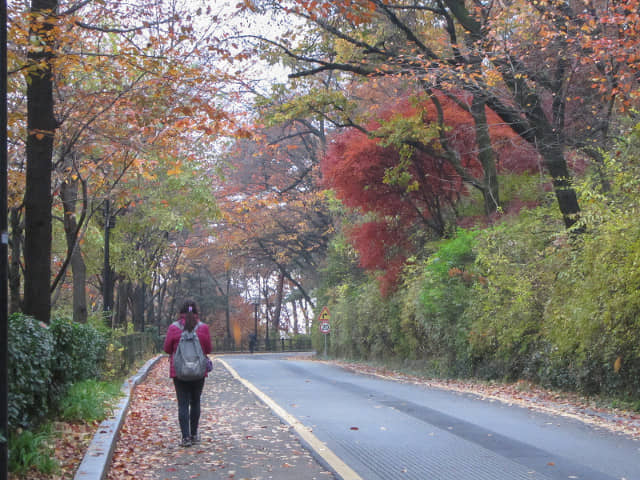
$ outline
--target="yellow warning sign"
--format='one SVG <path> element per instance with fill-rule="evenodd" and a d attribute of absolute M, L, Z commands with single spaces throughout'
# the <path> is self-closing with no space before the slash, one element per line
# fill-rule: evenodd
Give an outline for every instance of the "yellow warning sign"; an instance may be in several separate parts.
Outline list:
<path fill-rule="evenodd" d="M 329 312 L 328 307 L 324 306 L 318 318 L 321 322 L 330 320 L 330 316 Z"/>

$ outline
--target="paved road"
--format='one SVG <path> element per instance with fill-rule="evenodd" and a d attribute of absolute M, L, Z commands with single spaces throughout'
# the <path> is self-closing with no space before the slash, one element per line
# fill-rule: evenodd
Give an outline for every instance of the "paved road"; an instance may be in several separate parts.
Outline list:
<path fill-rule="evenodd" d="M 364 480 L 410 479 L 415 480 L 556 480 L 564 479 L 597 480 L 640 480 L 640 443 L 623 436 L 596 429 L 571 419 L 547 415 L 469 395 L 389 381 L 351 373 L 341 368 L 317 362 L 287 359 L 281 355 L 258 354 L 221 357 L 236 371 L 312 431 L 314 435 Z"/>

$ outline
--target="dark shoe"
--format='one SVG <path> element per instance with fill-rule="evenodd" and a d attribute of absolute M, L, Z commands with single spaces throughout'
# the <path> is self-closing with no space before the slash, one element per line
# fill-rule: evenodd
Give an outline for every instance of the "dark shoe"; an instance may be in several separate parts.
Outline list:
<path fill-rule="evenodd" d="M 181 447 L 190 447 L 192 446 L 192 442 L 191 438 L 187 437 L 188 438 L 183 438 L 183 439 L 181 443 Z"/>
<path fill-rule="evenodd" d="M 201 442 L 201 438 L 199 434 L 196 435 L 191 437 L 191 443 L 194 444 L 199 444 Z"/>

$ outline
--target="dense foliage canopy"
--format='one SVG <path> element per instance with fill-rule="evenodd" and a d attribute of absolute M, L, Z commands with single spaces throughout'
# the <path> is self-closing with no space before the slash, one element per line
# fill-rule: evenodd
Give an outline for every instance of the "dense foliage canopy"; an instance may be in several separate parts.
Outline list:
<path fill-rule="evenodd" d="M 344 356 L 410 358 L 439 374 L 526 378 L 570 388 L 638 393 L 637 281 L 638 135 L 640 60 L 640 18 L 637 0 L 568 2 L 549 0 L 501 2 L 350 0 L 344 2 L 252 0 L 233 7 L 160 0 L 107 4 L 61 0 L 32 0 L 31 5 L 9 2 L 9 187 L 11 312 L 25 312 L 48 324 L 53 310 L 84 324 L 93 315 L 116 331 L 164 329 L 186 296 L 195 297 L 216 338 L 228 347 L 244 343 L 251 332 L 271 339 L 312 332 L 313 311 L 330 303 L 338 326 L 332 333 L 331 351 Z"/>

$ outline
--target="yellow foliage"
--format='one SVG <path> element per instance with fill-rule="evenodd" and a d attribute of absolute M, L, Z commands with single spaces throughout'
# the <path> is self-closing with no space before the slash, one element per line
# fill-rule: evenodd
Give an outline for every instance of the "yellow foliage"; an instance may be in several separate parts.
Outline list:
<path fill-rule="evenodd" d="M 615 361 L 614 364 L 614 372 L 617 373 L 619 372 L 622 366 L 622 360 L 621 356 L 618 356 Z"/>

